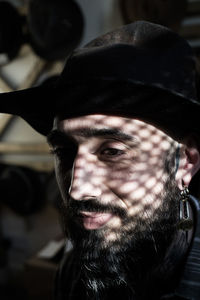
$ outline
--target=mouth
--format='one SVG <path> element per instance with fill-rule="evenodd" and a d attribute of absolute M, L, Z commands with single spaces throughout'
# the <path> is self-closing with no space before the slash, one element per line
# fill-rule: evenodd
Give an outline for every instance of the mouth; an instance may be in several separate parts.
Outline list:
<path fill-rule="evenodd" d="M 103 227 L 112 219 L 113 215 L 114 214 L 108 213 L 91 212 L 87 212 L 83 211 L 80 213 L 84 228 L 88 230 L 92 230 L 101 228 Z"/>

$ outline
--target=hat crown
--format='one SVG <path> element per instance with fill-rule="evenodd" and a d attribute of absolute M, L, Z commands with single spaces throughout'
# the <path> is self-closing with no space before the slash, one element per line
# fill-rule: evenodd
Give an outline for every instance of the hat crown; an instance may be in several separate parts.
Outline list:
<path fill-rule="evenodd" d="M 90 42 L 85 46 L 86 48 L 90 47 L 94 47 L 107 46 L 121 43 L 126 44 L 128 44 L 138 46 L 147 46 L 150 42 L 154 40 L 160 36 L 162 37 L 164 33 L 172 32 L 166 27 L 164 27 L 158 24 L 151 23 L 144 21 L 136 21 L 136 22 L 125 25 L 117 29 L 107 33 L 95 39 Z M 151 26 L 148 25 L 151 24 Z"/>
<path fill-rule="evenodd" d="M 145 21 L 138 21 L 124 26 L 105 34 L 95 39 L 80 49 L 74 51 L 68 60 L 60 79 L 60 84 L 83 82 L 87 84 L 92 80 L 107 80 L 129 82 L 146 86 L 150 86 L 161 89 L 190 100 L 196 102 L 197 100 L 195 84 L 195 63 L 192 49 L 184 39 L 171 30 L 163 26 Z"/>

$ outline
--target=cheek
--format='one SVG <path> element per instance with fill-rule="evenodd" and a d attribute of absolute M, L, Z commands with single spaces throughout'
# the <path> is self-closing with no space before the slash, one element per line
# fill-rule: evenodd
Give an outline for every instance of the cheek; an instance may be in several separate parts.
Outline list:
<path fill-rule="evenodd" d="M 162 202 L 162 195 L 167 176 L 164 171 L 162 160 L 154 158 L 150 158 L 147 160 L 143 158 L 141 161 L 136 163 L 130 162 L 128 166 L 114 170 L 110 173 L 109 180 L 107 177 L 107 183 L 112 191 L 117 197 L 121 199 L 123 203 L 129 211 L 131 216 L 148 210 L 152 211 L 160 206 Z"/>
<path fill-rule="evenodd" d="M 131 193 L 133 190 L 138 193 L 138 197 L 144 196 L 146 191 L 148 192 L 151 191 L 156 192 L 156 189 L 161 190 L 159 189 L 160 183 L 166 182 L 167 175 L 164 170 L 163 164 L 162 160 L 158 159 L 158 157 L 150 157 L 145 155 L 138 161 L 131 160 L 125 165 L 119 165 L 114 168 L 109 172 L 108 171 L 108 176 L 106 180 L 110 185 L 110 187 L 117 190 L 121 193 L 125 195 Z"/>

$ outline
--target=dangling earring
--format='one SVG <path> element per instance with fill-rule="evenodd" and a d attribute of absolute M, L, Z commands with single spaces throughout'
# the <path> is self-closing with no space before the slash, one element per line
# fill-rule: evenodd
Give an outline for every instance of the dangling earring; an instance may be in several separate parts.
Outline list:
<path fill-rule="evenodd" d="M 180 200 L 180 218 L 179 229 L 186 231 L 191 229 L 193 225 L 193 221 L 190 215 L 189 205 L 188 202 L 189 196 L 189 192 L 188 187 L 184 186 L 183 189 L 180 194 L 181 195 Z"/>

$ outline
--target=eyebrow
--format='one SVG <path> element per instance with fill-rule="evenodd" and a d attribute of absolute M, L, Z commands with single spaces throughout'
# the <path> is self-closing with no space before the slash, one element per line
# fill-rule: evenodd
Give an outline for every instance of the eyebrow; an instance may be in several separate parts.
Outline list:
<path fill-rule="evenodd" d="M 73 135 L 75 135 L 87 138 L 96 137 L 110 138 L 137 143 L 140 142 L 135 137 L 115 128 L 99 128 L 101 129 L 95 128 L 84 128 L 82 129 L 74 130 L 71 132 L 70 130 L 70 133 L 61 131 L 56 129 L 51 131 L 47 136 L 47 140 L 49 144 L 54 144 L 59 142 L 62 140 L 71 141 L 75 142 L 74 138 L 73 140 Z"/>

